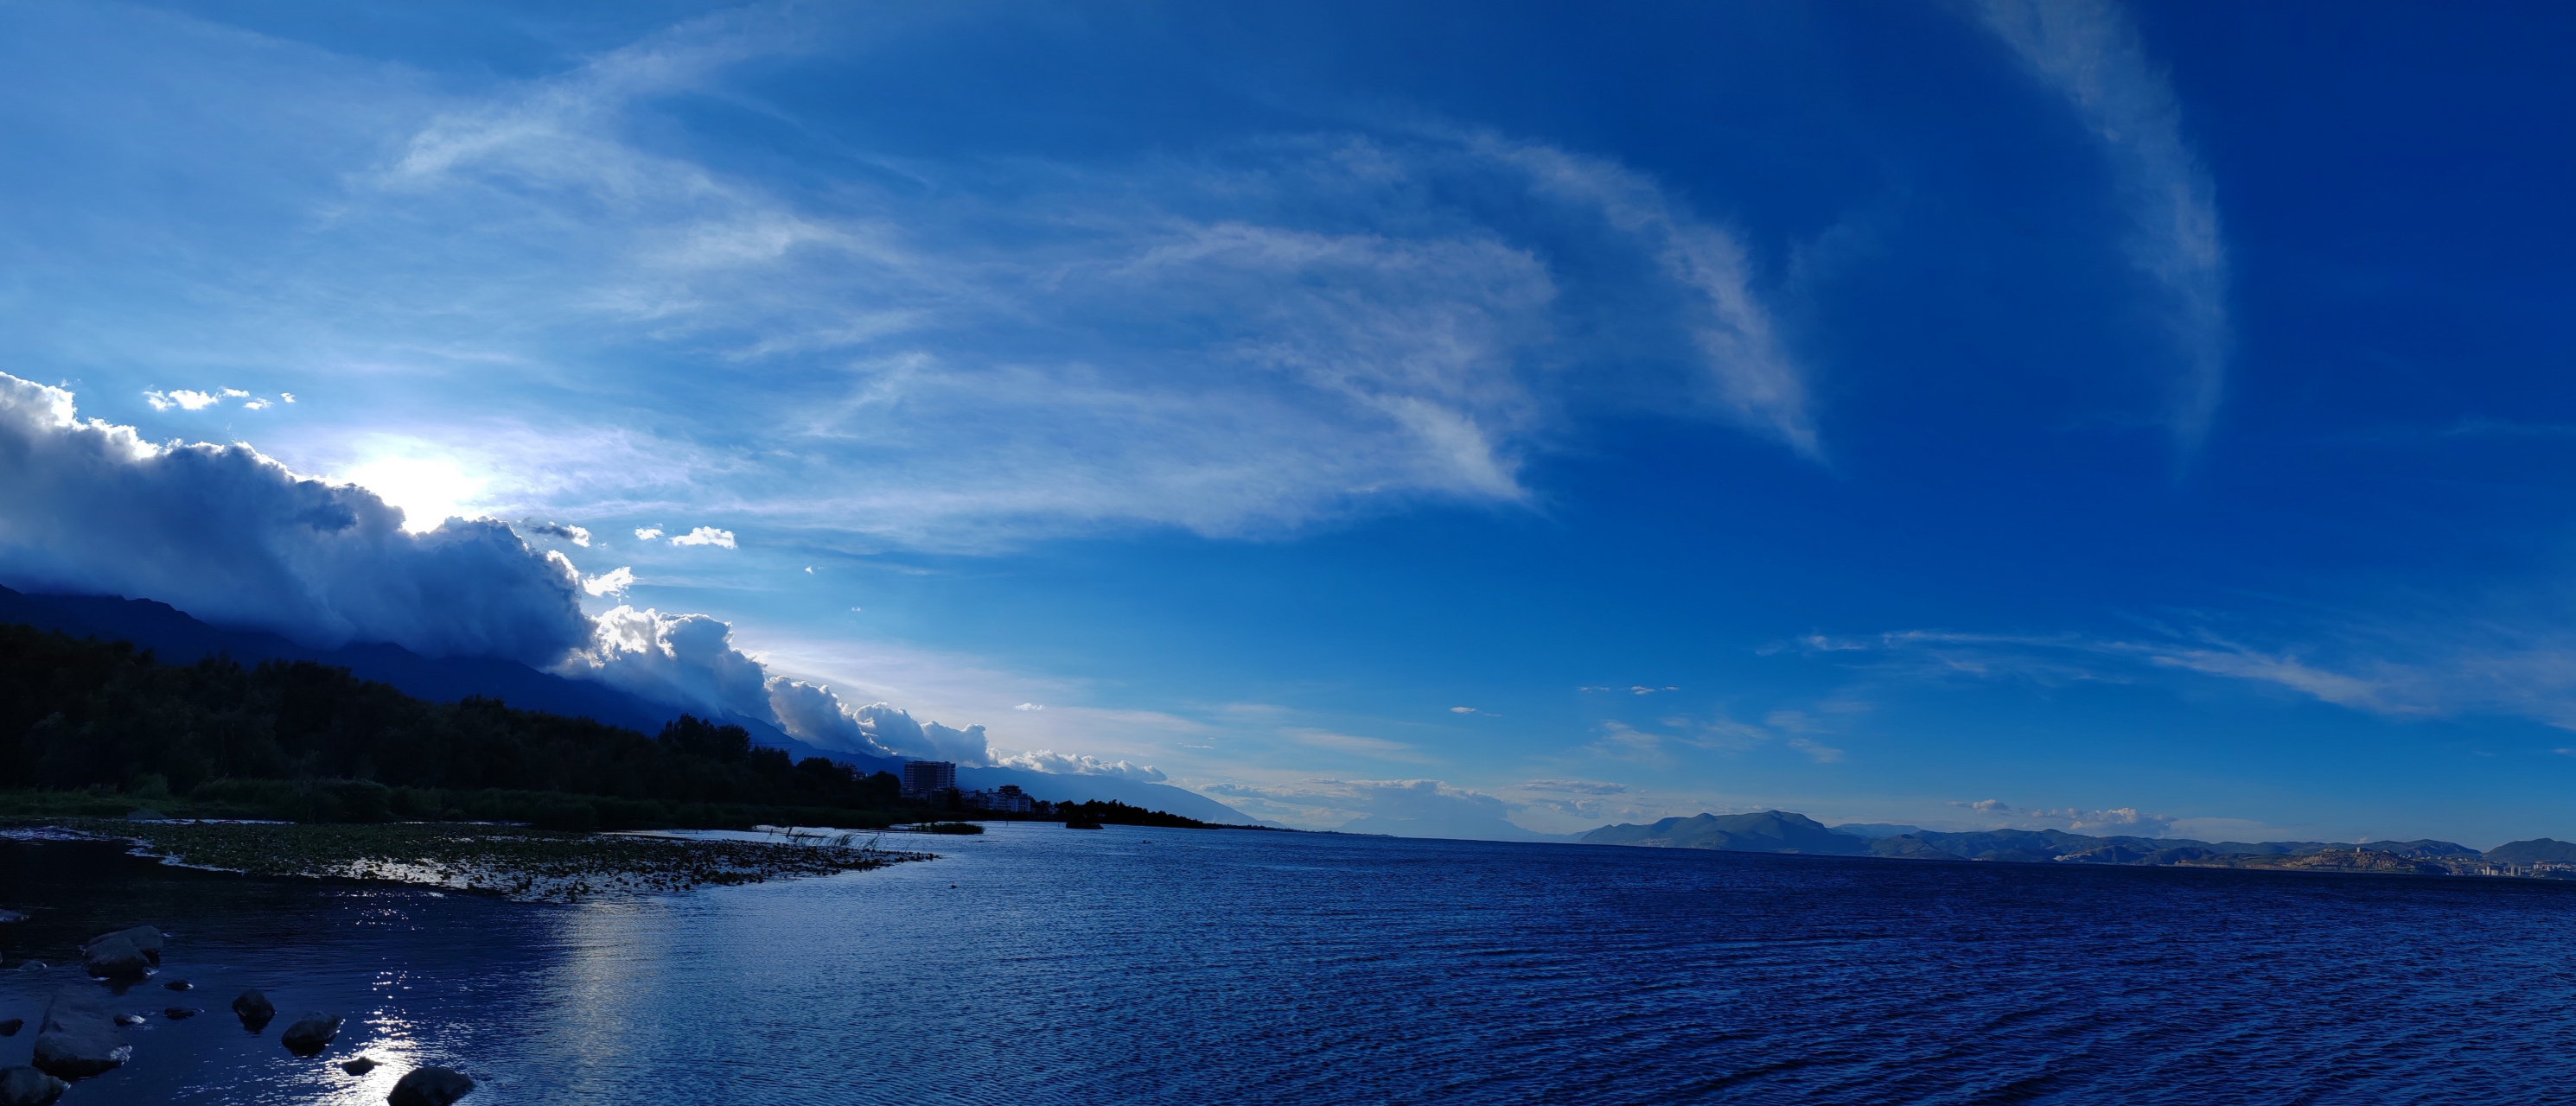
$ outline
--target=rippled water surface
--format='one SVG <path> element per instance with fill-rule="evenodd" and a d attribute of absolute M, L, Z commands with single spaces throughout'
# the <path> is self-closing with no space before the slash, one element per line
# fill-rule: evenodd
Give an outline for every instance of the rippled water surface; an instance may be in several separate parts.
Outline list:
<path fill-rule="evenodd" d="M 60 959 L 87 933 L 149 921 L 173 933 L 162 976 L 115 1000 L 137 1011 L 183 1003 L 210 1013 L 133 1030 L 134 1062 L 74 1088 L 64 1103 L 375 1103 L 409 1065 L 447 1062 L 484 1082 L 469 1104 L 685 1101 L 734 1103 L 2031 1102 L 2576 1102 L 2576 886 L 2517 882 L 1918 862 L 1210 831 L 1022 827 L 971 838 L 928 838 L 941 860 L 828 878 L 563 907 L 151 869 L 98 846 L 0 843 L 0 903 L 37 916 L 0 931 L 0 957 Z M 0 971 L 0 1015 L 32 1022 L 0 1045 L 0 1065 L 26 1062 L 43 996 L 77 973 Z M 276 1032 L 307 1008 L 345 1012 L 349 1028 L 319 1060 L 291 1058 Z M 245 986 L 266 989 L 282 1017 L 254 1038 L 222 1009 Z M 353 1078 L 333 1063 L 363 1053 L 388 1066 Z"/>

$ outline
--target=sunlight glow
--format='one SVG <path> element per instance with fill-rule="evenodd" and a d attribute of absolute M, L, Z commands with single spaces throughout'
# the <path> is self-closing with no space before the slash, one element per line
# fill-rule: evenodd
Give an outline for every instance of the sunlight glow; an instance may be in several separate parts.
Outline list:
<path fill-rule="evenodd" d="M 370 460 L 347 473 L 344 480 L 368 489 L 405 513 L 404 530 L 417 533 L 435 529 L 448 517 L 482 517 L 472 505 L 490 480 L 469 475 L 453 459 L 410 456 L 387 456 Z"/>

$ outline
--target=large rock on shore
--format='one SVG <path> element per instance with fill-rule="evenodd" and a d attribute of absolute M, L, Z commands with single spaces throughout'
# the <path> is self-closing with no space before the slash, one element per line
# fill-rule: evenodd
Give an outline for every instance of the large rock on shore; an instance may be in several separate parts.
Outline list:
<path fill-rule="evenodd" d="M 260 1031 L 276 1016 L 275 1006 L 256 988 L 244 992 L 231 1002 L 231 1007 L 246 1028 L 255 1033 Z"/>
<path fill-rule="evenodd" d="M 475 1086 L 472 1080 L 462 1073 L 444 1067 L 423 1067 L 407 1073 L 396 1084 L 386 1100 L 393 1106 L 449 1106 L 472 1092 Z"/>
<path fill-rule="evenodd" d="M 33 1065 L 49 1074 L 67 1079 L 76 1079 L 100 1074 L 118 1067 L 130 1059 L 133 1050 L 115 1024 L 114 1015 L 94 989 L 84 987 L 59 990 L 49 1004 L 34 1047 Z"/>
<path fill-rule="evenodd" d="M 0 1106 L 47 1106 L 56 1101 L 68 1087 L 67 1083 L 32 1067 L 20 1066 L 0 1069 Z"/>
<path fill-rule="evenodd" d="M 13 1037 L 24 1024 L 23 1019 L 12 1018 L 0 1021 L 0 1037 Z"/>
<path fill-rule="evenodd" d="M 129 939 L 121 936 L 110 936 L 83 948 L 83 967 L 90 975 L 112 978 L 138 978 L 149 974 L 154 966 L 152 959 Z"/>
<path fill-rule="evenodd" d="M 310 1056 L 318 1053 L 331 1042 L 343 1021 L 339 1014 L 309 1013 L 295 1022 L 281 1034 L 281 1043 L 299 1056 Z"/>
<path fill-rule="evenodd" d="M 159 965 L 164 947 L 164 934 L 155 927 L 144 925 L 97 936 L 83 946 L 85 951 L 89 948 L 112 940 L 121 938 L 129 942 L 155 965 Z"/>

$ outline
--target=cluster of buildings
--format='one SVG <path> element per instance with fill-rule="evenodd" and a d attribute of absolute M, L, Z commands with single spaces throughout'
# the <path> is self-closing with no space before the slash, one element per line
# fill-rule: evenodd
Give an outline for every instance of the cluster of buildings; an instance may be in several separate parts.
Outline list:
<path fill-rule="evenodd" d="M 2455 875 L 2539 878 L 2576 879 L 2576 863 L 2553 861 L 2538 861 L 2520 864 L 2474 858 L 2438 858 L 2434 862 L 2443 866 Z"/>
<path fill-rule="evenodd" d="M 939 805 L 953 801 L 961 809 L 1002 813 L 1032 813 L 1037 803 L 1017 785 L 1003 785 L 993 790 L 962 791 L 957 787 L 956 766 L 953 762 L 929 761 L 906 761 L 901 768 L 901 794 L 908 799 Z"/>

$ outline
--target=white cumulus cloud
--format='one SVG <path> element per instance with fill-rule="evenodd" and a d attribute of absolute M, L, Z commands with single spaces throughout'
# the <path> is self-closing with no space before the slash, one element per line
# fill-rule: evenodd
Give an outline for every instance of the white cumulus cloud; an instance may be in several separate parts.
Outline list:
<path fill-rule="evenodd" d="M 923 723 L 885 703 L 850 709 L 825 689 L 776 678 L 734 643 L 730 624 L 708 616 L 619 606 L 594 619 L 583 616 L 579 597 L 617 595 L 636 581 L 630 566 L 586 577 L 561 553 L 537 550 L 499 520 L 451 518 L 426 531 L 405 530 L 403 513 L 365 487 L 304 477 L 246 445 L 153 444 L 128 427 L 79 418 L 71 392 L 0 373 L 0 583 L 26 590 L 155 598 L 215 625 L 265 629 L 326 649 L 353 642 L 389 642 L 428 656 L 506 657 L 570 677 L 598 680 L 655 703 L 708 715 L 779 723 L 792 734 L 853 751 L 991 763 L 984 727 Z M 586 529 L 545 523 L 531 529 L 581 545 Z"/>
<path fill-rule="evenodd" d="M 326 648 L 352 641 L 388 641 L 428 655 L 494 655 L 549 666 L 586 642 L 589 626 L 577 608 L 578 574 L 563 557 L 533 550 L 504 524 L 454 519 L 421 533 L 406 532 L 401 514 L 367 489 L 303 477 L 246 445 L 154 444 L 131 428 L 78 418 L 71 392 L 0 373 L 0 579 L 19 588 L 155 598 L 213 623 L 272 630 Z"/>
<path fill-rule="evenodd" d="M 736 538 L 733 532 L 701 525 L 686 534 L 673 537 L 669 543 L 675 546 L 710 546 L 731 549 L 737 547 Z"/>
<path fill-rule="evenodd" d="M 591 547 L 591 532 L 584 527 L 548 522 L 523 523 L 526 533 L 553 537 L 567 541 L 578 547 L 585 548 Z"/>
<path fill-rule="evenodd" d="M 1090 756 L 1059 753 L 1048 750 L 1033 750 L 997 760 L 996 765 L 1053 774 L 1106 776 L 1142 782 L 1160 783 L 1168 779 L 1167 775 L 1151 765 L 1138 765 L 1124 760 L 1108 761 Z"/>

